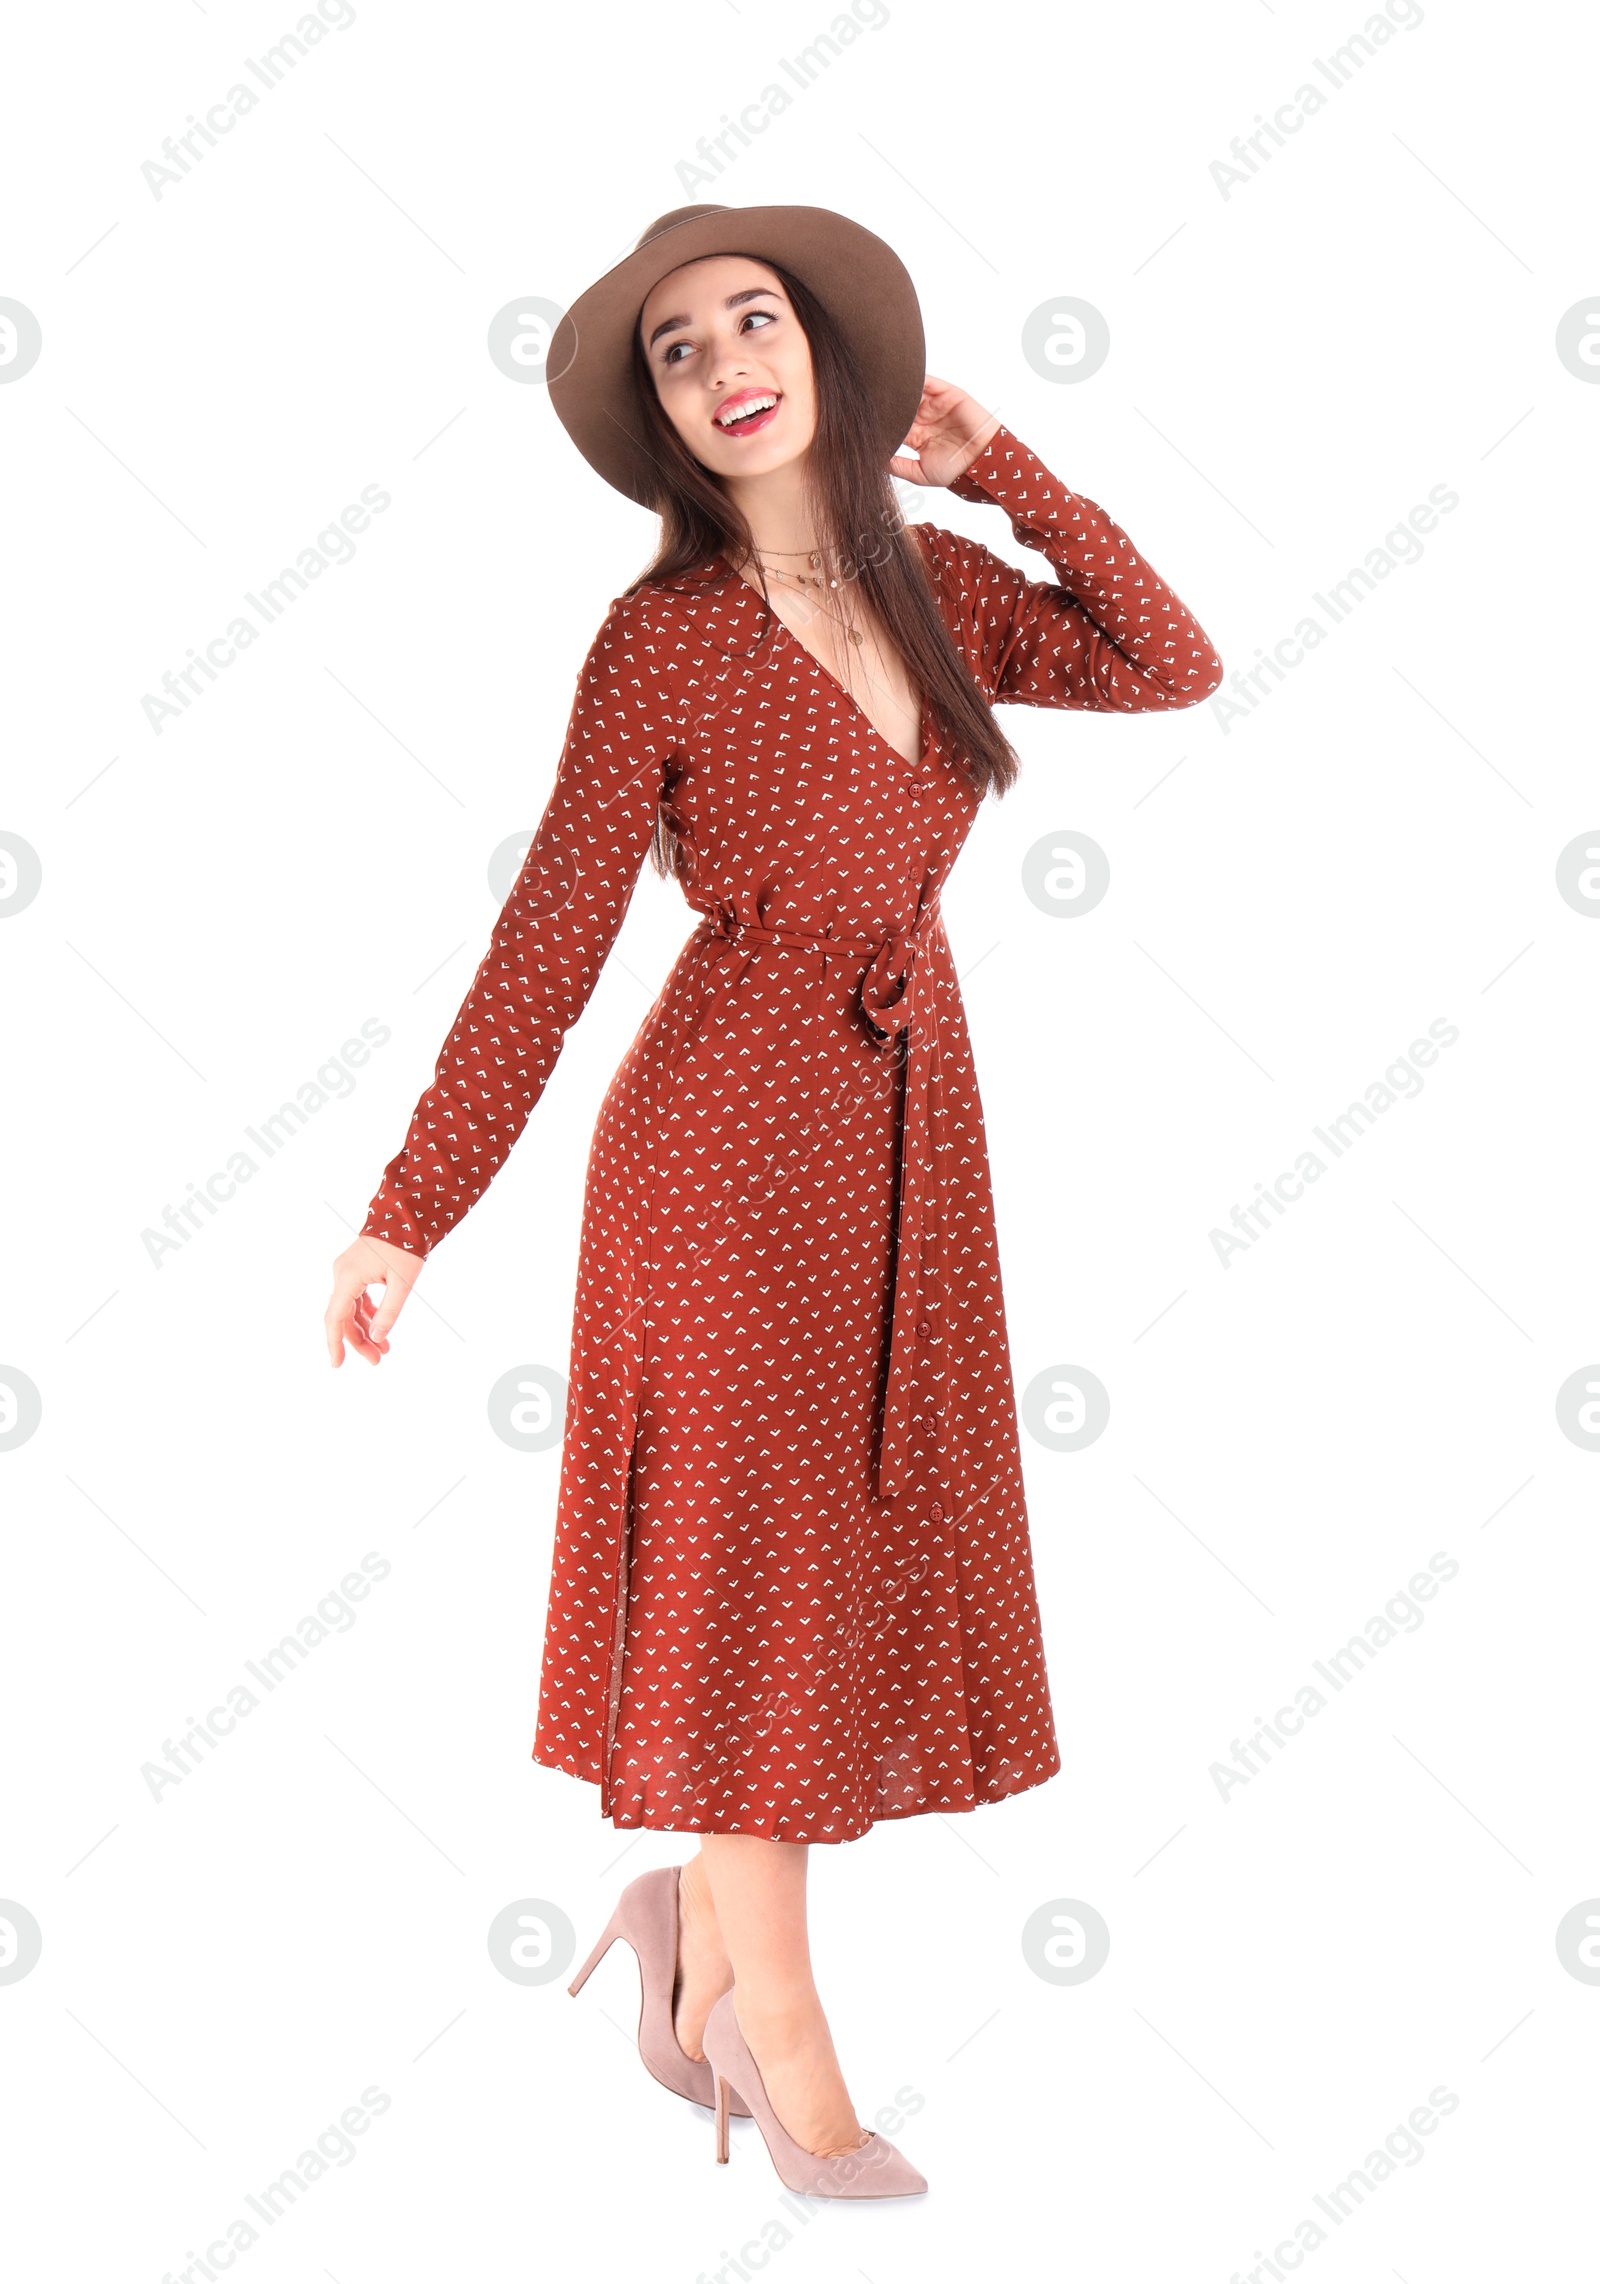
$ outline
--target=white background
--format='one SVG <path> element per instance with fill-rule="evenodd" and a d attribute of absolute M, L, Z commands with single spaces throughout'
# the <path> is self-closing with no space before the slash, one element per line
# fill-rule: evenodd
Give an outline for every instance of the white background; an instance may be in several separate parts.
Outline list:
<path fill-rule="evenodd" d="M 11 1096 L 0 1363 L 40 1389 L 40 1427 L 3 1456 L 5 1806 L 0 1885 L 43 1929 L 38 1966 L 0 1990 L 0 2136 L 17 2273 L 149 2284 L 177 2275 L 369 2085 L 390 2107 L 237 2265 L 256 2284 L 473 2276 L 964 2278 L 989 2271 L 1225 2284 L 1317 2215 L 1316 2277 L 1434 2284 L 1548 2272 L 1591 2221 L 1596 1990 L 1562 1966 L 1556 1924 L 1600 1888 L 1593 1776 L 1596 1459 L 1557 1424 L 1556 1390 L 1595 1361 L 1594 926 L 1556 892 L 1557 855 L 1595 825 L 1593 387 L 1557 360 L 1557 321 L 1595 290 L 1592 23 L 1435 1 L 1228 197 L 1209 170 L 1366 20 L 1360 4 L 961 9 L 899 1 L 707 188 L 676 169 L 830 20 L 825 5 L 357 6 L 215 151 L 156 199 L 140 169 L 296 21 L 290 6 L 165 3 L 12 19 L 0 290 L 36 314 L 44 353 L 1 397 L 8 678 L 1 827 L 38 851 L 42 890 L 0 930 Z M 888 237 L 917 280 L 932 370 L 965 386 L 1128 531 L 1241 671 L 1442 484 L 1460 504 L 1244 721 L 1010 711 L 1023 781 L 982 815 L 946 896 L 989 1122 L 1016 1384 L 1088 1370 L 1110 1393 L 1106 1432 L 1072 1455 L 1023 1439 L 1063 1774 L 1023 1798 L 812 1852 L 817 1969 L 858 2111 L 920 2095 L 897 2138 L 933 2183 L 916 2204 L 786 2210 L 753 2127 L 716 2168 L 709 2117 L 657 2088 L 632 2056 L 633 1958 L 617 1948 L 578 2000 L 497 1973 L 485 1936 L 507 1902 L 547 1899 L 589 1946 L 623 1880 L 693 1843 L 612 1831 L 591 1789 L 529 1760 L 560 1452 L 515 1453 L 490 1431 L 486 1392 L 512 1368 L 566 1369 L 583 1163 L 599 1097 L 690 927 L 680 893 L 648 870 L 594 998 L 508 1167 L 425 1272 L 382 1371 L 326 1361 L 325 1293 L 489 937 L 489 854 L 539 816 L 584 650 L 655 527 L 582 464 L 543 397 L 490 362 L 489 321 L 518 295 L 566 304 L 662 212 L 693 197 L 830 204 Z M 393 1031 L 358 1080 L 158 1269 L 141 1237 L 371 1016 Z M 140 1771 L 370 1551 L 392 1568 L 336 1635 L 158 1803 Z M 141 703 L 372 483 L 393 503 L 293 609 L 158 737 Z M 1460 1037 L 1318 1184 L 1225 1268 L 1210 1237 L 1442 1016 Z M 1212 1770 L 1438 1552 L 1458 1574 L 1263 1772 L 1222 1799 Z M 1106 314 L 1112 355 L 1080 386 L 1043 380 L 1020 354 L 1027 315 L 1065 293 Z M 1024 852 L 1066 829 L 1106 850 L 1112 887 L 1092 914 L 1047 917 L 1019 889 Z M 1061 1988 L 1024 1959 L 1023 1922 L 1059 1898 L 1091 1903 L 1111 1932 L 1099 1974 Z M 1458 2105 L 1341 2227 L 1315 2205 L 1439 2087 Z M 934 494 L 925 511 L 1048 578 L 995 512 Z"/>

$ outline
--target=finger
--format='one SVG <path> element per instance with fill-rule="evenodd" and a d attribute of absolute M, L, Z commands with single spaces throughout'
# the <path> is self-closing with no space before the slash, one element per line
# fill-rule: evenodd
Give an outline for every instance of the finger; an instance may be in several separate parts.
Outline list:
<path fill-rule="evenodd" d="M 383 1346 L 387 1346 L 387 1336 L 405 1302 L 410 1285 L 391 1267 L 384 1275 L 382 1300 L 371 1320 L 372 1340 Z"/>
<path fill-rule="evenodd" d="M 327 1330 L 328 1344 L 331 1361 L 336 1368 L 343 1363 L 346 1343 L 354 1353 L 366 1356 L 369 1361 L 378 1362 L 381 1352 L 374 1348 L 363 1326 L 357 1321 L 353 1309 L 347 1309 L 343 1315 L 337 1315 L 330 1309 Z"/>
<path fill-rule="evenodd" d="M 364 1288 L 354 1299 L 347 1324 L 347 1334 L 355 1351 L 371 1363 L 376 1364 L 387 1351 L 387 1341 L 377 1342 L 372 1337 L 373 1304 Z"/>
<path fill-rule="evenodd" d="M 389 1343 L 386 1337 L 380 1338 L 374 1335 L 374 1305 L 369 1295 L 364 1291 L 356 1301 L 353 1313 L 356 1324 L 360 1331 L 384 1353 L 388 1351 Z"/>
<path fill-rule="evenodd" d="M 891 458 L 889 465 L 892 474 L 916 485 L 926 485 L 928 481 L 920 460 L 897 455 Z"/>
<path fill-rule="evenodd" d="M 363 1325 L 356 1321 L 355 1305 L 363 1290 L 360 1270 L 350 1265 L 336 1265 L 334 1289 L 325 1315 L 325 1329 L 331 1362 L 336 1367 L 343 1363 L 346 1340 L 357 1353 L 370 1353 L 371 1361 L 377 1361 L 377 1352 L 372 1350 Z"/>

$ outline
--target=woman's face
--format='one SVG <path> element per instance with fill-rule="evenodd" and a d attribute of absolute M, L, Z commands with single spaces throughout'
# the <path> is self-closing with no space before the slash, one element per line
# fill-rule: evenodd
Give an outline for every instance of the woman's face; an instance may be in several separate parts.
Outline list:
<path fill-rule="evenodd" d="M 814 436 L 816 408 L 809 343 L 775 272 L 756 259 L 740 256 L 713 256 L 684 265 L 665 276 L 648 295 L 640 316 L 641 339 L 661 404 L 693 456 L 716 477 L 738 480 L 768 474 L 804 455 Z"/>

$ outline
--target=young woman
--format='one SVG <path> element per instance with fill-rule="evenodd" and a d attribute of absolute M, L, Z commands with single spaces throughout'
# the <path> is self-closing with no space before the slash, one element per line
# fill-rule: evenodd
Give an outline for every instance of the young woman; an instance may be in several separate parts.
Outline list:
<path fill-rule="evenodd" d="M 809 1845 L 852 1840 L 881 1819 L 969 1809 L 1042 1783 L 1060 1767 L 1036 1605 L 982 1117 L 960 990 L 937 899 L 983 799 L 1016 776 L 995 703 L 1122 711 L 1188 707 L 1216 687 L 1222 668 L 1204 633 L 1118 526 L 957 386 L 928 376 L 912 281 L 881 239 L 823 208 L 694 206 L 664 216 L 566 315 L 546 364 L 556 412 L 597 472 L 662 518 L 656 560 L 611 606 L 583 666 L 553 792 L 488 949 L 356 1243 L 339 1257 L 326 1323 L 331 1356 L 379 1360 L 422 1261 L 482 1193 L 523 1127 L 619 929 L 648 849 L 701 917 L 604 1096 L 588 1162 L 554 1558 L 533 1758 L 593 1782 L 615 1826 L 698 1833 L 699 1853 L 630 1882 L 573 1990 L 619 1934 L 641 1965 L 640 2054 L 664 2085 L 725 2115 L 748 2105 L 790 2187 L 851 2197 L 922 2191 L 924 2176 L 855 2118 L 808 1962 L 804 1888 Z M 1037 584 L 976 542 L 899 516 L 890 476 L 997 506 L 1057 576 Z"/>

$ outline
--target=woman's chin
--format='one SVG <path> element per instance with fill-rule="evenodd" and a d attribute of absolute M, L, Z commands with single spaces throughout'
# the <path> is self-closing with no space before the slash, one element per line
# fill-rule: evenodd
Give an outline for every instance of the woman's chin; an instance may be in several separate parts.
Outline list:
<path fill-rule="evenodd" d="M 751 438 L 746 445 L 716 446 L 714 459 L 702 459 L 700 464 L 724 482 L 746 480 L 769 475 L 803 458 L 805 446 L 794 444 L 793 439 L 763 434 Z"/>

